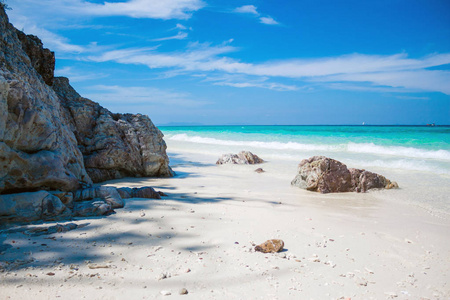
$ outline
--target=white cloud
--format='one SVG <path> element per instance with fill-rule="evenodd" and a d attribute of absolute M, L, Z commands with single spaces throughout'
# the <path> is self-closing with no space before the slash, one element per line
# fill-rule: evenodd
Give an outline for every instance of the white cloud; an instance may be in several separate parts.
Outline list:
<path fill-rule="evenodd" d="M 425 97 L 411 96 L 396 96 L 396 98 L 406 100 L 427 100 L 431 99 L 429 97 Z"/>
<path fill-rule="evenodd" d="M 260 14 L 257 10 L 257 7 L 253 5 L 243 5 L 245 6 L 237 7 L 237 8 L 233 10 L 233 12 L 238 13 L 242 13 L 251 14 L 256 16 L 260 16 Z M 279 23 L 270 16 L 267 16 L 263 17 L 259 17 L 259 19 L 260 23 L 268 25 L 278 25 Z"/>
<path fill-rule="evenodd" d="M 188 29 L 187 28 L 187 27 L 183 25 L 178 23 L 178 25 L 177 23 L 175 29 L 184 30 Z"/>
<path fill-rule="evenodd" d="M 205 3 L 201 0 L 131 0 L 119 2 L 105 2 L 100 4 L 90 2 L 83 0 L 43 0 L 39 1 L 31 0 L 13 0 L 9 3 L 13 9 L 36 9 L 36 5 L 39 5 L 40 11 L 51 12 L 54 16 L 59 14 L 83 16 L 124 16 L 136 18 L 169 19 L 189 19 L 192 13 L 204 7 Z"/>
<path fill-rule="evenodd" d="M 242 75 L 226 74 L 222 76 L 211 76 L 207 77 L 202 81 L 207 82 L 213 82 L 214 85 L 223 86 L 229 86 L 239 88 L 261 88 L 273 90 L 278 91 L 294 91 L 299 90 L 299 87 L 294 85 L 288 85 L 274 82 L 270 82 L 268 77 L 256 77 L 251 78 L 250 76 Z M 194 76 L 201 77 L 201 75 L 196 75 Z"/>
<path fill-rule="evenodd" d="M 183 32 L 179 32 L 176 35 L 162 38 L 153 39 L 150 41 L 159 41 L 174 40 L 181 40 L 187 38 L 188 34 L 189 33 Z"/>
<path fill-rule="evenodd" d="M 248 13 L 252 14 L 259 15 L 259 12 L 258 14 L 256 6 L 252 5 L 245 5 L 240 7 L 239 7 L 234 10 L 234 12 L 239 13 Z"/>
<path fill-rule="evenodd" d="M 260 17 L 259 20 L 260 18 L 260 23 L 270 25 L 276 25 L 280 24 L 271 17 Z"/>
<path fill-rule="evenodd" d="M 96 79 L 108 77 L 108 75 L 100 73 L 88 73 L 79 71 L 75 71 L 72 67 L 63 67 L 65 68 L 57 69 L 55 71 L 55 76 L 62 76 L 70 78 L 70 82 L 79 82 Z"/>
<path fill-rule="evenodd" d="M 97 85 L 89 88 L 94 91 L 91 93 L 86 93 L 85 97 L 98 102 L 104 105 L 117 104 L 131 105 L 140 104 L 144 105 L 147 104 L 151 104 L 174 105 L 186 107 L 194 107 L 203 106 L 210 103 L 206 101 L 196 100 L 192 100 L 190 95 L 186 93 L 182 93 L 163 90 L 158 88 L 150 87 L 133 87 L 117 86 Z"/>
<path fill-rule="evenodd" d="M 208 72 L 215 71 L 233 74 L 242 74 L 258 76 L 294 78 L 307 81 L 326 82 L 365 82 L 381 86 L 441 92 L 450 95 L 450 71 L 428 70 L 426 68 L 441 66 L 450 63 L 450 53 L 435 54 L 419 59 L 410 59 L 405 53 L 387 56 L 355 54 L 317 59 L 296 59 L 267 62 L 256 64 L 246 63 L 224 56 L 224 55 L 237 49 L 227 44 L 216 46 L 196 43 L 191 45 L 185 52 L 160 53 L 154 50 L 141 49 L 121 50 L 106 52 L 99 56 L 92 56 L 88 59 L 95 61 L 114 61 L 127 64 L 142 64 L 152 68 L 168 68 L 183 72 Z M 227 85 L 245 86 L 234 82 L 228 82 Z"/>

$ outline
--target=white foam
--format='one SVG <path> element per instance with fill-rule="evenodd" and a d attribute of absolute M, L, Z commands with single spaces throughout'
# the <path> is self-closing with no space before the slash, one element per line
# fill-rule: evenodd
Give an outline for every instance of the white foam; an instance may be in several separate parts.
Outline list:
<path fill-rule="evenodd" d="M 450 161 L 450 151 L 444 150 L 429 150 L 410 147 L 394 146 L 382 146 L 371 143 L 360 143 L 336 144 L 332 145 L 328 144 L 306 144 L 294 142 L 274 142 L 252 141 L 226 140 L 197 136 L 189 136 L 183 133 L 184 134 L 177 134 L 167 138 L 176 141 L 181 141 L 204 144 L 234 146 L 242 146 L 269 149 L 280 150 L 318 151 L 335 152 L 345 152 L 369 154 L 377 155 L 394 156 L 423 159 L 432 159 L 444 161 Z"/>

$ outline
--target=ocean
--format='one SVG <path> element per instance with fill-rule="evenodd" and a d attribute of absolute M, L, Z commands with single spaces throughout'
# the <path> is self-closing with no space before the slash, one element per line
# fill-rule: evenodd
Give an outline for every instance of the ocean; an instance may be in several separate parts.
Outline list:
<path fill-rule="evenodd" d="M 218 157 L 225 153 L 236 153 L 243 150 L 251 151 L 269 162 L 277 163 L 283 172 L 294 173 L 296 167 L 301 160 L 316 155 L 323 155 L 341 161 L 349 167 L 361 168 L 382 174 L 388 178 L 398 182 L 403 192 L 390 193 L 391 198 L 417 205 L 430 211 L 450 213 L 450 126 L 281 126 L 249 126 L 213 126 L 159 127 L 165 136 L 168 147 L 169 158 L 172 152 L 182 151 L 193 152 L 206 156 Z"/>

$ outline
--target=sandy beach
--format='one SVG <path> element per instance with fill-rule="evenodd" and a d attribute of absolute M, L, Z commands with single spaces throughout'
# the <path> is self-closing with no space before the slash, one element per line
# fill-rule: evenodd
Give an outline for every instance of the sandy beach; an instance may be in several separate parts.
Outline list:
<path fill-rule="evenodd" d="M 169 179 L 133 178 L 107 182 L 107 186 L 130 187 L 150 186 L 169 195 L 160 200 L 142 199 L 128 199 L 125 208 L 116 210 L 116 214 L 103 218 L 74 220 L 80 227 L 72 231 L 31 237 L 23 232 L 1 232 L 0 239 L 4 261 L 16 261 L 0 274 L 0 299 L 149 299 L 169 298 L 179 299 L 446 299 L 450 298 L 449 275 L 450 262 L 449 219 L 444 216 L 435 216 L 421 208 L 389 200 L 390 195 L 401 194 L 403 190 L 372 191 L 368 193 L 321 194 L 309 192 L 290 186 L 290 181 L 295 174 L 295 164 L 289 172 L 280 173 L 279 162 L 271 161 L 261 165 L 266 172 L 261 174 L 254 172 L 256 165 L 215 165 L 216 156 L 181 151 L 175 146 L 176 151 L 169 151 L 172 167 L 178 176 Z M 272 238 L 282 239 L 285 243 L 285 251 L 274 254 L 265 254 L 254 251 L 254 246 Z M 188 294 L 180 295 L 181 289 L 186 289 Z"/>

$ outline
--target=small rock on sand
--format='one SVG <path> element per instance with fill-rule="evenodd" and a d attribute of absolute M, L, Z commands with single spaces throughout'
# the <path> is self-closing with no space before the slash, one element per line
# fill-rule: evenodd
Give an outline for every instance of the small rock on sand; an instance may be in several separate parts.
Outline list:
<path fill-rule="evenodd" d="M 180 295 L 184 295 L 189 293 L 188 292 L 186 288 L 182 288 L 179 292 Z"/>
<path fill-rule="evenodd" d="M 163 290 L 163 291 L 160 292 L 161 295 L 166 296 L 171 295 L 171 292 Z"/>
<path fill-rule="evenodd" d="M 261 168 L 259 168 L 254 171 L 257 173 L 263 173 L 266 171 Z"/>
<path fill-rule="evenodd" d="M 265 242 L 255 247 L 255 251 L 266 253 L 274 253 L 282 251 L 284 246 L 284 242 L 282 240 L 278 239 L 271 239 L 273 240 L 268 240 Z"/>

